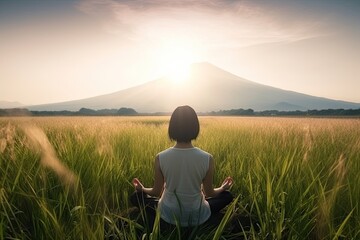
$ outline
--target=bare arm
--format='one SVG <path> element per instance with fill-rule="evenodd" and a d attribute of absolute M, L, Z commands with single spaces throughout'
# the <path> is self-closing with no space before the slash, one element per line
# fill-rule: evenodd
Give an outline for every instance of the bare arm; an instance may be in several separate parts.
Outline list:
<path fill-rule="evenodd" d="M 203 189 L 206 196 L 207 197 L 214 197 L 221 193 L 222 192 L 230 188 L 233 183 L 233 179 L 231 177 L 227 177 L 223 182 L 221 186 L 217 188 L 213 188 L 213 183 L 214 169 L 214 161 L 212 157 L 210 157 L 209 162 L 209 168 L 207 173 L 204 179 L 203 180 Z"/>
<path fill-rule="evenodd" d="M 138 191 L 142 191 L 147 194 L 157 197 L 160 196 L 163 190 L 164 182 L 164 178 L 160 168 L 159 156 L 157 155 L 155 159 L 155 168 L 154 166 L 155 173 L 155 177 L 154 184 L 152 188 L 145 188 L 141 182 L 136 178 L 133 179 L 133 185 L 134 185 L 136 190 Z"/>

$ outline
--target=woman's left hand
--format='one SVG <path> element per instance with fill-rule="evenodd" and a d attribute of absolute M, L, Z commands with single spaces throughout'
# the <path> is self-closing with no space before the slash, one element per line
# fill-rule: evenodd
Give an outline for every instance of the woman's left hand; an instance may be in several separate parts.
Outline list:
<path fill-rule="evenodd" d="M 141 183 L 139 179 L 135 178 L 134 178 L 132 182 L 134 186 L 136 191 L 142 191 L 144 187 L 142 183 Z"/>

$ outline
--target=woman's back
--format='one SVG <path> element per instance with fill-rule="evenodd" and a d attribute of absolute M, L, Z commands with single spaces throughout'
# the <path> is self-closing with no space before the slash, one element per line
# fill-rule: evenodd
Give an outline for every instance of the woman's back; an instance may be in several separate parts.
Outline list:
<path fill-rule="evenodd" d="M 200 224 L 206 220 L 210 215 L 210 211 L 209 206 L 205 200 L 201 190 L 201 184 L 208 170 L 209 166 L 210 154 L 198 148 L 169 148 L 159 154 L 160 167 L 165 179 L 165 189 L 159 203 L 162 218 L 172 223 L 175 223 L 174 216 L 178 218 L 182 225 L 195 225 Z"/>
<path fill-rule="evenodd" d="M 170 148 L 160 153 L 159 156 L 160 166 L 165 179 L 166 185 L 166 189 L 171 192 L 177 191 L 177 193 L 190 194 L 200 193 L 200 186 L 208 170 L 209 164 L 210 154 L 198 148 L 194 147 L 192 148 Z"/>

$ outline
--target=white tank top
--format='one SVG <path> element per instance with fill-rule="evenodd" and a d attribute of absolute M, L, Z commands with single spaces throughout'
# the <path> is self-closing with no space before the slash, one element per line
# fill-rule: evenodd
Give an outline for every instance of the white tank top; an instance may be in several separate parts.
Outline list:
<path fill-rule="evenodd" d="M 209 164 L 210 154 L 198 148 L 170 148 L 158 154 L 159 156 L 160 167 L 165 180 L 165 188 L 158 205 L 160 212 L 161 218 L 167 222 L 173 224 L 179 223 L 182 226 L 193 226 L 202 224 L 210 217 L 211 213 L 209 205 L 201 191 L 201 185 L 209 168 Z"/>

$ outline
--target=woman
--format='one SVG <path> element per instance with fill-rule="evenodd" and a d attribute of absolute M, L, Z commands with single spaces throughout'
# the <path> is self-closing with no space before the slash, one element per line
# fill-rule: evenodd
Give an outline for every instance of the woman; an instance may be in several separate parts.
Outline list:
<path fill-rule="evenodd" d="M 155 176 L 153 188 L 145 188 L 138 178 L 133 178 L 133 184 L 136 191 L 131 197 L 131 202 L 138 207 L 145 207 L 153 219 L 156 212 L 155 208 L 159 208 L 161 220 L 173 225 L 178 224 L 182 227 L 195 226 L 199 225 L 207 221 L 211 215 L 218 212 L 231 202 L 233 198 L 231 194 L 228 190 L 233 184 L 233 180 L 230 176 L 224 180 L 221 186 L 217 188 L 213 188 L 214 163 L 213 157 L 208 153 L 192 145 L 192 140 L 196 139 L 199 133 L 199 122 L 196 112 L 190 106 L 181 106 L 176 108 L 171 117 L 169 124 L 168 132 L 170 139 L 176 141 L 174 147 L 169 148 L 159 153 L 155 159 Z"/>

